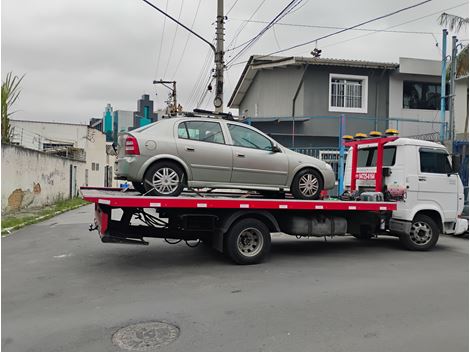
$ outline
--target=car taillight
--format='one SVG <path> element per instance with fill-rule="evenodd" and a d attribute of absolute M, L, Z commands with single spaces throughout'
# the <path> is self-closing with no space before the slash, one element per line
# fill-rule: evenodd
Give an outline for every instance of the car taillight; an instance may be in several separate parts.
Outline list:
<path fill-rule="evenodd" d="M 132 155 L 140 155 L 140 152 L 137 140 L 135 137 L 131 136 L 127 136 L 125 142 L 125 154 Z"/>

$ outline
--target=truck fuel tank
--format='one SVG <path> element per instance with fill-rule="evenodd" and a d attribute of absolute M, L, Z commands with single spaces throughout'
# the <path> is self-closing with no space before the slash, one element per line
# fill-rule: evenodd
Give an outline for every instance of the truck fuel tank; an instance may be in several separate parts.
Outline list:
<path fill-rule="evenodd" d="M 295 216 L 290 216 L 280 221 L 281 230 L 285 233 L 297 236 L 315 236 L 319 237 L 337 235 L 345 235 L 347 231 L 347 219 L 339 217 L 315 216 L 311 217 Z"/>

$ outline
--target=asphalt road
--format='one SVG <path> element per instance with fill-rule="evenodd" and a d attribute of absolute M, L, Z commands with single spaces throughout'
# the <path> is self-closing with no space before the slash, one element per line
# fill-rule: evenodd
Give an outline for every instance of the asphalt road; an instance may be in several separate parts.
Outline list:
<path fill-rule="evenodd" d="M 2 351 L 120 351 L 112 342 L 112 335 L 120 328 L 130 324 L 155 320 L 170 322 L 180 327 L 179 339 L 157 351 L 343 351 L 347 352 L 426 351 L 468 351 L 469 274 L 468 239 L 442 236 L 435 251 L 421 253 L 402 250 L 396 239 L 386 238 L 363 242 L 350 238 L 298 240 L 287 236 L 274 235 L 271 256 L 267 262 L 254 266 L 234 266 L 220 254 L 202 246 L 191 250 L 183 244 L 171 246 L 158 239 L 150 240 L 149 247 L 102 244 L 95 233 L 88 232 L 87 225 L 92 219 L 92 206 L 87 206 L 21 230 L 2 240 Z"/>

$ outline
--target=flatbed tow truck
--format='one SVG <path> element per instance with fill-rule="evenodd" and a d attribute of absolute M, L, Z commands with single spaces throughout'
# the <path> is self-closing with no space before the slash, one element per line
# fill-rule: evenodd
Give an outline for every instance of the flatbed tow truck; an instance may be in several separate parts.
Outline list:
<path fill-rule="evenodd" d="M 361 239 L 367 239 L 379 235 L 398 236 L 405 247 L 412 250 L 427 250 L 434 247 L 440 234 L 449 232 L 444 221 L 438 221 L 432 207 L 422 209 L 411 215 L 412 221 L 407 221 L 401 215 L 397 220 L 394 214 L 400 214 L 400 203 L 407 203 L 403 196 L 383 202 L 384 180 L 394 172 L 384 166 L 384 146 L 396 141 L 398 137 L 380 137 L 361 140 L 355 140 L 345 143 L 352 152 L 349 168 L 350 178 L 348 196 L 337 199 L 301 200 L 285 197 L 281 199 L 268 199 L 248 193 L 183 192 L 179 197 L 144 196 L 130 189 L 112 188 L 80 187 L 84 199 L 95 204 L 95 220 L 89 231 L 97 230 L 103 243 L 114 243 L 148 245 L 144 238 L 163 238 L 169 243 L 184 241 L 191 246 L 202 242 L 225 254 L 237 264 L 253 264 L 261 262 L 269 253 L 271 241 L 271 233 L 280 232 L 299 237 L 308 236 L 340 236 L 349 234 Z M 372 145 L 376 152 L 376 166 L 365 169 L 358 167 L 358 150 L 363 147 L 369 150 Z M 371 180 L 375 184 L 369 189 L 376 192 L 355 192 L 363 185 L 370 185 Z M 459 231 L 467 225 L 456 219 L 452 229 Z M 456 190 L 456 197 L 461 197 Z M 396 158 L 400 155 L 397 151 Z"/>

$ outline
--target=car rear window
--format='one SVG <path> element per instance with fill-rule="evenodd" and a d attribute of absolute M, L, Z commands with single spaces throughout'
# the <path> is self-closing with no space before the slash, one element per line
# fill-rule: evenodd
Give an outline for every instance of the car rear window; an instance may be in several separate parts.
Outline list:
<path fill-rule="evenodd" d="M 186 121 L 188 122 L 183 122 L 178 125 L 178 137 L 181 138 L 213 143 L 224 144 L 225 142 L 222 130 L 220 124 L 216 122 L 198 121 Z"/>

